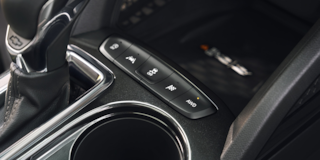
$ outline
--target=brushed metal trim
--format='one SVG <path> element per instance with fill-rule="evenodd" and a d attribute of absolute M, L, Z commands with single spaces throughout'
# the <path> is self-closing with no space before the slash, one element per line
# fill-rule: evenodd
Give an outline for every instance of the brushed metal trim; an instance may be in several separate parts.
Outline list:
<path fill-rule="evenodd" d="M 7 89 L 7 87 L 9 80 L 11 76 L 9 71 L 6 71 L 5 74 L 4 72 L 0 78 L 0 95 L 4 94 Z"/>
<path fill-rule="evenodd" d="M 39 160 L 43 160 L 48 158 L 58 151 L 62 148 L 67 144 L 71 142 L 76 139 L 83 129 L 84 130 L 87 126 L 86 124 L 85 126 L 75 132 L 59 143 L 46 152 L 38 158 L 36 159 Z M 25 159 L 23 157 L 19 157 L 19 159 L 17 160 L 21 160 Z"/>

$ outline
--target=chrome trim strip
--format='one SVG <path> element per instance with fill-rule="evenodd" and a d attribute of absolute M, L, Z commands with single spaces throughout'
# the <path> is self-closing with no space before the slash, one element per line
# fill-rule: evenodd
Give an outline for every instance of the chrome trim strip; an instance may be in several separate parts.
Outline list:
<path fill-rule="evenodd" d="M 83 130 L 88 126 L 86 125 L 75 132 L 59 143 L 46 152 L 41 156 L 38 158 L 37 159 L 37 160 L 41 160 L 49 158 L 51 156 L 66 145 L 67 144 L 72 141 L 76 139 L 81 132 Z M 26 159 L 27 158 L 19 157 L 19 159 L 18 160 L 22 159 L 21 160 Z"/>
<path fill-rule="evenodd" d="M 89 68 L 86 66 L 90 66 L 90 63 L 89 63 L 85 61 L 73 51 L 67 51 L 66 56 L 67 61 L 70 63 L 75 64 L 73 65 L 77 67 L 76 68 L 80 70 L 89 78 L 96 83 L 98 83 L 101 79 L 100 75 L 101 75 L 100 71 L 95 68 Z"/>
<path fill-rule="evenodd" d="M 77 121 L 78 117 L 76 120 L 74 120 L 66 125 L 62 128 L 58 130 L 59 131 L 53 133 L 52 135 L 40 142 L 35 146 L 29 150 L 21 156 L 18 158 L 23 160 L 28 158 L 41 149 L 46 145 L 51 142 L 56 138 L 64 133 L 69 129 L 74 126 L 81 121 Z M 75 132 L 81 132 L 80 135 L 82 132 L 82 131 L 97 121 L 95 120 L 86 125 L 80 129 Z"/>
<path fill-rule="evenodd" d="M 8 25 L 7 28 L 5 40 L 6 47 L 8 51 L 11 55 L 12 56 L 16 56 L 27 49 L 28 48 L 34 43 L 35 39 L 31 40 L 27 40 L 26 38 L 26 41 L 30 41 L 31 42 L 27 42 L 29 43 L 21 49 L 19 50 L 17 50 L 13 48 L 9 45 L 8 38 L 9 32 L 14 32 L 10 29 L 10 25 Z"/>
<path fill-rule="evenodd" d="M 111 57 L 113 56 L 110 56 L 108 52 L 106 50 L 104 46 L 105 46 L 107 42 L 107 38 L 101 45 L 99 48 L 99 51 L 106 57 L 111 61 L 114 62 L 114 58 Z"/>
<path fill-rule="evenodd" d="M 122 112 L 118 113 L 112 113 L 101 117 L 97 119 L 96 119 L 89 124 L 91 125 L 87 125 L 87 127 L 81 132 L 73 143 L 71 147 L 70 146 L 69 155 L 69 160 L 72 160 L 72 152 L 74 148 L 74 146 L 76 142 L 79 138 L 86 130 L 87 129 L 93 125 L 99 122 L 115 116 L 131 114 L 134 115 L 140 115 L 153 119 L 157 121 L 166 127 L 172 132 L 172 130 L 167 125 L 157 118 L 150 115 L 136 112 Z M 183 154 L 184 154 L 184 152 L 183 148 L 180 147 L 184 147 L 183 146 L 179 140 L 179 139 L 176 135 L 174 136 L 169 133 L 163 127 L 153 122 L 149 121 L 148 122 L 153 124 L 162 129 L 163 129 L 163 131 L 170 135 L 170 137 L 177 141 L 175 142 L 177 146 L 181 149 L 180 155 L 182 159 L 179 160 L 186 160 L 183 158 L 185 158 Z M 121 117 L 123 118 L 118 118 L 120 119 L 127 118 L 125 117 Z M 126 105 L 125 103 L 124 105 Z"/>
<path fill-rule="evenodd" d="M 151 104 L 143 102 L 137 101 L 119 101 L 115 102 L 109 103 L 106 105 L 109 106 L 112 108 L 120 107 L 126 105 L 136 105 L 145 107 L 156 111 L 157 112 L 161 113 L 164 116 L 169 120 L 171 121 L 171 123 L 175 125 L 176 129 L 178 129 L 181 135 L 186 146 L 185 145 L 186 149 L 184 152 L 187 154 L 186 160 L 191 160 L 191 148 L 188 137 L 183 128 L 180 124 L 175 118 L 165 111 L 160 108 L 157 107 Z"/>
<path fill-rule="evenodd" d="M 210 97 L 205 94 L 202 90 L 191 81 L 187 78 L 181 73 L 174 68 L 170 65 L 164 62 L 164 61 L 160 61 L 170 68 L 176 73 L 179 75 L 188 82 L 197 90 L 209 100 L 214 107 L 218 110 L 219 110 L 218 106 L 214 103 Z M 107 38 L 101 45 L 99 48 L 99 50 L 102 54 L 116 65 L 122 69 L 126 70 L 127 71 L 127 70 L 123 68 L 124 67 L 118 65 L 118 64 L 114 62 L 114 57 L 113 59 L 105 49 L 104 46 L 105 46 L 107 42 Z M 155 57 L 156 59 L 160 59 L 158 57 L 154 55 L 149 55 Z M 133 76 L 134 77 L 136 76 L 134 75 L 129 72 L 127 72 L 129 74 Z M 142 48 L 141 46 L 137 46 L 138 48 Z M 134 45 L 133 43 L 132 45 Z"/>
<path fill-rule="evenodd" d="M 185 132 L 182 127 L 175 118 L 165 111 L 155 106 L 148 103 L 137 101 L 118 101 L 116 102 L 108 103 L 108 104 L 98 107 L 87 112 L 73 120 L 67 124 L 57 131 L 53 133 L 48 137 L 37 144 L 31 149 L 20 157 L 18 158 L 21 159 L 26 159 L 28 158 L 35 153 L 55 139 L 60 136 L 71 128 L 75 126 L 79 123 L 91 116 L 108 110 L 121 107 L 134 106 L 140 106 L 150 109 L 159 113 L 162 115 L 173 124 L 180 133 L 181 136 L 186 148 L 186 150 L 182 150 L 183 154 L 186 155 L 185 160 L 191 160 L 191 149 L 189 141 L 187 136 Z M 89 127 L 99 121 L 116 115 L 118 113 L 112 113 L 112 112 L 108 114 L 100 117 L 90 122 L 80 129 L 75 132 L 81 131 L 79 132 L 83 132 Z M 178 141 L 179 145 L 183 146 L 180 141 Z M 152 116 L 146 114 L 146 116 Z M 78 134 L 79 137 L 82 134 Z M 71 152 L 72 147 L 71 146 L 70 152 Z M 71 155 L 69 152 L 69 158 Z"/>
<path fill-rule="evenodd" d="M 40 12 L 38 20 L 38 27 L 44 26 L 42 25 L 47 22 L 50 17 L 52 13 L 52 9 L 54 5 L 54 0 L 48 0 L 43 6 Z"/>
<path fill-rule="evenodd" d="M 7 86 L 9 82 L 10 76 L 11 78 L 10 71 L 7 71 L 1 75 L 0 80 L 0 95 L 4 94 L 7 89 Z"/>
<path fill-rule="evenodd" d="M 35 129 L 2 152 L 0 154 L 0 158 L 5 159 L 12 159 L 16 156 L 28 150 L 32 146 L 34 145 L 46 136 L 56 128 L 94 100 L 100 93 L 106 89 L 114 82 L 115 76 L 112 71 L 92 56 L 83 50 L 78 47 L 73 45 L 69 45 L 68 48 L 69 51 L 75 52 L 79 55 L 84 58 L 91 63 L 88 67 L 95 71 L 99 71 L 98 73 L 100 78 L 97 84 L 93 87 L 82 97 L 67 108 L 61 112 L 39 127 Z M 100 72 L 96 67 L 105 71 Z M 82 57 L 80 61 L 85 61 Z M 85 62 L 88 64 L 90 63 Z"/>
<path fill-rule="evenodd" d="M 71 146 L 69 150 L 69 154 L 68 158 L 69 160 L 71 159 L 72 149 L 73 148 L 76 141 L 82 134 L 84 132 L 85 132 L 86 129 L 95 124 L 99 122 L 112 116 L 111 114 L 107 115 L 106 115 L 98 118 L 94 120 L 89 123 L 84 127 L 83 126 L 83 130 L 80 131 L 80 132 Z M 86 118 L 88 118 L 90 116 L 96 114 L 95 112 L 94 114 L 88 115 L 88 117 L 86 117 L 83 119 L 77 122 L 80 122 Z M 101 110 L 98 112 L 97 113 L 101 112 Z"/>
<path fill-rule="evenodd" d="M 16 63 L 20 68 L 28 73 L 30 73 L 30 70 L 25 61 L 22 55 L 20 54 L 19 53 L 16 57 Z M 46 71 L 46 68 L 45 69 Z"/>

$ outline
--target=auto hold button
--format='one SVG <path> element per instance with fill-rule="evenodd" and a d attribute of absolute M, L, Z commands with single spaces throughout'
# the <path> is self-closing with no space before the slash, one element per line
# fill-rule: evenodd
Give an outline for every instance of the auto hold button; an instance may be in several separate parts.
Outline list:
<path fill-rule="evenodd" d="M 201 118 L 207 116 L 216 112 L 216 109 L 214 105 L 202 94 L 194 88 L 193 88 L 184 94 L 170 101 L 171 105 L 173 105 L 176 110 L 187 117 L 192 119 L 196 119 Z"/>
<path fill-rule="evenodd" d="M 136 73 L 140 76 L 141 76 L 144 81 L 145 79 L 148 83 L 153 84 L 157 83 L 171 75 L 173 72 L 173 71 L 158 60 L 152 57 L 150 57 L 143 65 L 136 70 Z"/>
<path fill-rule="evenodd" d="M 107 39 L 105 41 L 102 45 L 100 49 L 100 50 L 103 54 L 104 55 L 109 59 L 113 61 L 115 59 L 119 56 L 126 50 L 131 46 L 131 42 L 127 41 L 128 40 L 123 39 L 118 36 L 112 35 L 114 36 L 111 36 Z"/>
<path fill-rule="evenodd" d="M 126 51 L 117 58 L 115 59 L 115 63 L 119 63 L 117 64 L 124 67 L 123 68 L 132 73 L 134 73 L 137 68 L 147 60 L 150 56 L 150 55 L 141 49 L 134 45 L 131 45 Z"/>

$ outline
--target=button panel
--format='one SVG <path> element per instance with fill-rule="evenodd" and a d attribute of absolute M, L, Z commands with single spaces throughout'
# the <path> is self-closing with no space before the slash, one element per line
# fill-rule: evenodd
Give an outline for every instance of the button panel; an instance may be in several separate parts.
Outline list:
<path fill-rule="evenodd" d="M 175 106 L 175 109 L 179 111 L 182 114 L 192 119 L 196 119 L 212 114 L 216 112 L 215 108 L 213 108 L 212 103 L 202 94 L 198 91 L 196 89 L 192 88 L 192 89 L 180 96 L 171 101 L 170 101 L 173 106 Z"/>
<path fill-rule="evenodd" d="M 146 81 L 151 84 L 154 84 L 159 82 L 170 76 L 170 75 L 174 72 L 158 60 L 152 57 L 150 57 L 143 65 L 136 70 L 136 73 L 140 76 Z"/>
<path fill-rule="evenodd" d="M 117 36 L 111 36 L 104 42 L 100 48 L 100 51 L 109 59 L 113 61 L 115 59 L 119 56 L 126 50 L 131 46 L 131 43 L 128 41 Z"/>
<path fill-rule="evenodd" d="M 145 62 L 146 62 L 150 55 L 136 46 L 134 45 L 133 45 L 122 54 L 117 58 L 115 59 L 115 63 L 116 63 L 121 66 L 128 71 L 132 73 L 134 73 L 136 69 L 140 66 Z"/>
<path fill-rule="evenodd" d="M 192 88 L 190 84 L 183 79 L 182 77 L 175 73 L 174 72 L 171 76 L 156 84 L 150 85 L 148 85 L 152 90 L 161 96 L 168 101 L 169 101 L 181 95 L 186 92 Z"/>
<path fill-rule="evenodd" d="M 207 116 L 216 112 L 217 107 L 207 96 L 203 94 L 184 78 L 177 73 L 173 71 L 170 67 L 163 63 L 147 51 L 140 47 L 118 36 L 111 36 L 101 45 L 100 50 L 105 56 L 129 74 L 135 78 L 161 98 L 176 110 L 188 118 L 195 119 L 201 118 Z"/>

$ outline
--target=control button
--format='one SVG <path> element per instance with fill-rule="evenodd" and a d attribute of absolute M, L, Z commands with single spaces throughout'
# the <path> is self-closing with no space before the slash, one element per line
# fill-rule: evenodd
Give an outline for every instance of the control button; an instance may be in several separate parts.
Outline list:
<path fill-rule="evenodd" d="M 173 71 L 156 59 L 152 57 L 150 57 L 143 65 L 136 70 L 136 73 L 149 83 L 152 84 L 154 84 L 166 78 L 173 73 Z"/>
<path fill-rule="evenodd" d="M 156 84 L 147 85 L 152 89 L 152 90 L 164 98 L 169 101 L 177 97 L 186 92 L 192 88 L 190 84 L 187 82 L 181 77 L 175 73 L 173 73 L 173 74 L 164 80 Z"/>
<path fill-rule="evenodd" d="M 117 36 L 111 36 L 102 44 L 102 48 L 100 48 L 101 51 L 105 56 L 111 60 L 115 59 L 119 56 L 127 49 L 131 46 L 131 43 Z"/>
<path fill-rule="evenodd" d="M 171 101 L 171 103 L 175 108 L 178 111 L 182 114 L 189 118 L 194 119 L 202 118 L 203 117 L 207 116 L 216 112 L 216 109 L 214 105 L 202 94 L 198 91 L 196 89 L 192 88 L 191 90 L 180 96 Z"/>
<path fill-rule="evenodd" d="M 124 68 L 132 73 L 142 64 L 150 57 L 150 55 L 141 49 L 134 45 L 131 45 L 129 49 L 128 49 L 122 54 L 117 58 L 116 57 L 115 62 L 124 67 Z"/>

